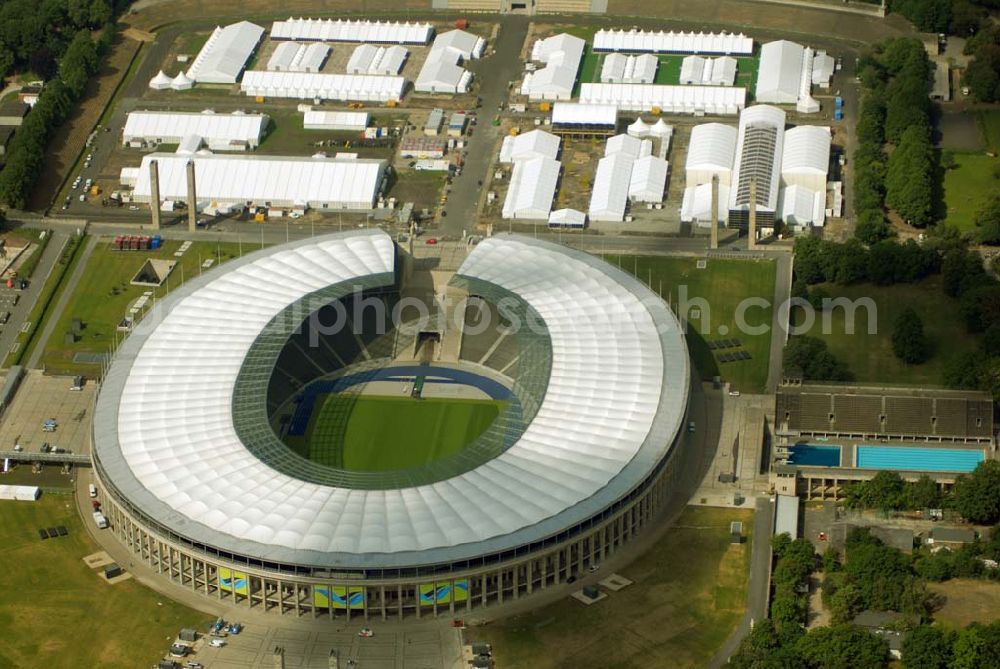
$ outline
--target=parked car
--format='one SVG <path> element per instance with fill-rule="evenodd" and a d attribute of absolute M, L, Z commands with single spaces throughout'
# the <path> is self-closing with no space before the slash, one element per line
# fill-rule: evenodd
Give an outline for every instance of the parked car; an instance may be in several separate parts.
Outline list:
<path fill-rule="evenodd" d="M 211 647 L 219 648 L 224 647 L 227 643 L 225 639 L 217 638 L 213 638 L 208 642 Z"/>

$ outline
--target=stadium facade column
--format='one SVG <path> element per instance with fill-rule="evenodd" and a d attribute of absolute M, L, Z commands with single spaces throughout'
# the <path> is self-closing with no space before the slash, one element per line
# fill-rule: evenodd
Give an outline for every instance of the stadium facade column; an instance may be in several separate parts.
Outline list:
<path fill-rule="evenodd" d="M 481 587 L 482 603 L 482 607 L 487 607 L 487 578 L 485 574 L 481 578 Z"/>

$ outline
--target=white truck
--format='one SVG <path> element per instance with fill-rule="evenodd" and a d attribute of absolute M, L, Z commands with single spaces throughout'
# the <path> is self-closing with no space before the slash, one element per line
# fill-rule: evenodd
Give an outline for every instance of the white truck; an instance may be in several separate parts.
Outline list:
<path fill-rule="evenodd" d="M 99 529 L 104 529 L 108 527 L 108 523 L 107 519 L 102 512 L 98 511 L 94 511 L 93 514 L 94 520 L 96 524 Z"/>

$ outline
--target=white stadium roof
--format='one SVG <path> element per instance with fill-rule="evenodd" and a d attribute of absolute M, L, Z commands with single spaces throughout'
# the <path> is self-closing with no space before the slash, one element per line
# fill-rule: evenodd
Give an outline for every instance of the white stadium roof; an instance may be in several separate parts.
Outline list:
<path fill-rule="evenodd" d="M 677 32 L 601 29 L 594 34 L 593 49 L 597 51 L 615 51 L 638 52 L 719 54 L 751 55 L 753 51 L 753 40 L 742 34 Z"/>
<path fill-rule="evenodd" d="M 304 205 L 340 209 L 361 210 L 373 208 L 384 174 L 385 162 L 381 160 L 351 160 L 320 158 L 267 156 L 199 155 L 191 156 L 155 152 L 143 157 L 134 193 L 139 202 L 148 202 L 151 196 L 149 162 L 157 160 L 159 175 L 159 193 L 162 200 L 184 200 L 187 196 L 186 163 L 194 159 L 198 201 L 233 204 L 270 202 L 273 206 L 291 206 Z"/>
<path fill-rule="evenodd" d="M 313 72 L 318 72 L 329 55 L 331 48 L 323 43 L 298 44 L 293 42 L 283 42 L 278 44 L 267 63 L 267 71 Z"/>
<path fill-rule="evenodd" d="M 217 27 L 197 55 L 186 75 L 198 83 L 235 83 L 250 57 L 263 36 L 264 30 L 261 26 L 245 21 L 224 27 Z"/>
<path fill-rule="evenodd" d="M 708 123 L 695 126 L 692 130 L 687 153 L 685 166 L 687 185 L 691 186 L 708 181 L 713 173 L 725 175 L 721 183 L 728 183 L 734 163 L 738 132 L 735 127 L 718 123 Z M 706 175 L 699 178 L 694 175 Z"/>
<path fill-rule="evenodd" d="M 585 104 L 570 102 L 554 102 L 552 110 L 552 125 L 594 125 L 614 127 L 617 123 L 618 109 L 615 105 L 605 104 Z"/>
<path fill-rule="evenodd" d="M 586 45 L 585 40 L 563 33 L 539 40 L 534 44 L 531 57 L 533 61 L 545 63 L 545 68 L 525 74 L 520 91 L 522 95 L 526 95 L 532 100 L 567 100 L 571 98 L 576 81 L 577 74 Z"/>
<path fill-rule="evenodd" d="M 504 136 L 498 160 L 503 163 L 510 163 L 533 158 L 544 157 L 552 159 L 557 158 L 561 141 L 559 137 L 542 130 L 534 130 L 515 136 Z"/>
<path fill-rule="evenodd" d="M 210 144 L 219 145 L 234 141 L 245 142 L 251 146 L 257 144 L 267 128 L 268 116 L 261 114 L 231 113 L 210 113 L 155 111 L 134 111 L 127 114 L 123 130 L 123 144 L 136 139 L 157 141 L 164 143 L 175 143 L 187 135 L 198 135 Z"/>
<path fill-rule="evenodd" d="M 281 98 L 374 101 L 400 100 L 404 93 L 406 80 L 401 76 L 387 76 L 288 72 L 273 72 L 252 70 L 245 73 L 241 83 L 241 90 L 248 96 L 276 97 Z"/>
<path fill-rule="evenodd" d="M 277 21 L 272 24 L 271 39 L 305 40 L 405 44 L 427 44 L 435 31 L 430 23 L 386 22 L 358 20 L 299 18 L 290 18 L 284 21 Z"/>
<path fill-rule="evenodd" d="M 551 209 L 562 163 L 550 158 L 538 157 L 515 162 L 502 211 L 502 218 L 510 219 L 547 220 Z"/>
<path fill-rule="evenodd" d="M 303 125 L 305 129 L 342 130 L 364 130 L 368 125 L 370 116 L 367 112 L 352 112 L 321 110 L 310 110 L 303 113 Z"/>
<path fill-rule="evenodd" d="M 237 259 L 183 285 L 157 304 L 119 348 L 102 386 L 94 418 L 94 455 L 105 479 L 138 511 L 185 539 L 239 555 L 256 555 L 276 562 L 348 568 L 398 567 L 454 561 L 515 548 L 554 535 L 602 512 L 645 480 L 667 456 L 684 419 L 690 378 L 685 340 L 671 311 L 637 280 L 588 255 L 548 243 L 506 235 L 486 239 L 473 249 L 457 272 L 460 278 L 496 287 L 519 297 L 542 317 L 552 346 L 551 377 L 538 412 L 517 441 L 499 456 L 457 476 L 407 488 L 365 489 L 312 483 L 282 473 L 249 451 L 237 434 L 232 415 L 236 380 L 259 334 L 273 318 L 317 290 L 367 279 L 393 283 L 395 250 L 391 238 L 381 231 L 357 231 L 282 245 Z"/>
<path fill-rule="evenodd" d="M 684 113 L 688 114 L 703 113 L 717 115 L 735 115 L 745 106 L 746 90 L 741 87 L 663 85 L 647 84 L 618 84 L 582 83 L 579 100 L 583 103 L 616 105 L 620 110 L 639 111 L 649 111 L 656 106 L 664 113 Z"/>

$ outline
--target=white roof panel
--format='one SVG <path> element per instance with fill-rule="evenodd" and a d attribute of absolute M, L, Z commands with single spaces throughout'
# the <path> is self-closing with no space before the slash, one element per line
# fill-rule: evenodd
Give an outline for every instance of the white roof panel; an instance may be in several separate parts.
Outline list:
<path fill-rule="evenodd" d="M 634 201 L 655 203 L 662 202 L 669 168 L 668 161 L 655 156 L 648 155 L 637 159 L 633 164 L 629 188 L 629 198 Z"/>
<path fill-rule="evenodd" d="M 727 172 L 732 171 L 734 164 L 738 132 L 735 127 L 717 123 L 708 123 L 695 126 L 692 130 L 686 158 L 685 170 L 689 172 L 696 170 L 700 171 Z"/>
<path fill-rule="evenodd" d="M 252 70 L 245 73 L 241 83 L 241 90 L 248 96 L 278 97 L 283 98 L 376 101 L 400 100 L 403 95 L 406 81 L 402 77 L 394 76 L 335 74 L 296 72 L 273 72 Z"/>
<path fill-rule="evenodd" d="M 123 132 L 123 143 L 136 139 L 162 140 L 166 142 L 170 139 L 176 140 L 188 135 L 197 135 L 212 143 L 240 141 L 256 144 L 264 133 L 268 123 L 268 116 L 261 114 L 231 113 L 222 114 L 212 113 L 153 111 L 134 111 L 127 114 Z"/>
<path fill-rule="evenodd" d="M 536 41 L 532 51 L 532 59 L 546 64 L 544 68 L 525 74 L 521 88 L 521 94 L 526 95 L 533 100 L 565 100 L 571 98 L 576 81 L 577 74 L 586 44 L 582 39 L 564 33 Z"/>
<path fill-rule="evenodd" d="M 578 125 L 613 126 L 617 124 L 618 109 L 615 105 L 607 104 L 585 104 L 569 102 L 555 102 L 552 109 L 552 125 Z"/>
<path fill-rule="evenodd" d="M 363 130 L 369 125 L 369 114 L 365 112 L 352 112 L 321 110 L 310 110 L 303 113 L 303 122 L 304 128 L 309 129 L 354 130 Z"/>
<path fill-rule="evenodd" d="M 534 130 L 515 136 L 506 136 L 502 143 L 499 160 L 504 163 L 509 163 L 541 157 L 552 159 L 557 158 L 561 141 L 559 137 L 542 130 Z"/>
<path fill-rule="evenodd" d="M 648 84 L 618 84 L 582 83 L 579 97 L 580 103 L 616 105 L 620 110 L 639 111 L 649 111 L 655 107 L 666 113 L 681 113 L 690 114 L 701 113 L 717 115 L 735 115 L 744 107 L 747 91 L 741 87 L 664 85 Z"/>
<path fill-rule="evenodd" d="M 272 24 L 271 35 L 272 39 L 332 41 L 337 42 L 358 42 L 408 44 L 427 44 L 435 31 L 430 23 L 390 22 L 359 20 L 301 18 L 290 18 L 284 21 L 277 21 Z"/>
<path fill-rule="evenodd" d="M 696 221 L 700 227 L 710 227 L 711 217 L 711 182 L 686 187 L 683 195 L 681 211 L 681 222 L 687 222 Z M 730 187 L 720 182 L 717 200 L 718 207 L 717 212 L 720 224 L 724 224 L 728 219 L 728 203 L 730 195 Z"/>
<path fill-rule="evenodd" d="M 786 130 L 781 160 L 781 174 L 808 174 L 825 176 L 828 171 L 831 147 L 831 133 L 829 127 L 803 125 Z"/>
<path fill-rule="evenodd" d="M 804 46 L 784 39 L 764 44 L 761 50 L 755 94 L 757 102 L 769 103 L 792 104 L 798 100 L 803 62 Z"/>
<path fill-rule="evenodd" d="M 594 180 L 588 214 L 591 221 L 604 221 L 619 222 L 623 220 L 627 204 L 634 156 L 621 152 L 616 152 L 606 156 L 599 161 Z"/>
<path fill-rule="evenodd" d="M 515 162 L 502 211 L 502 217 L 510 219 L 522 219 L 547 220 L 555 193 L 561 167 L 560 162 L 551 158 L 539 157 Z"/>

